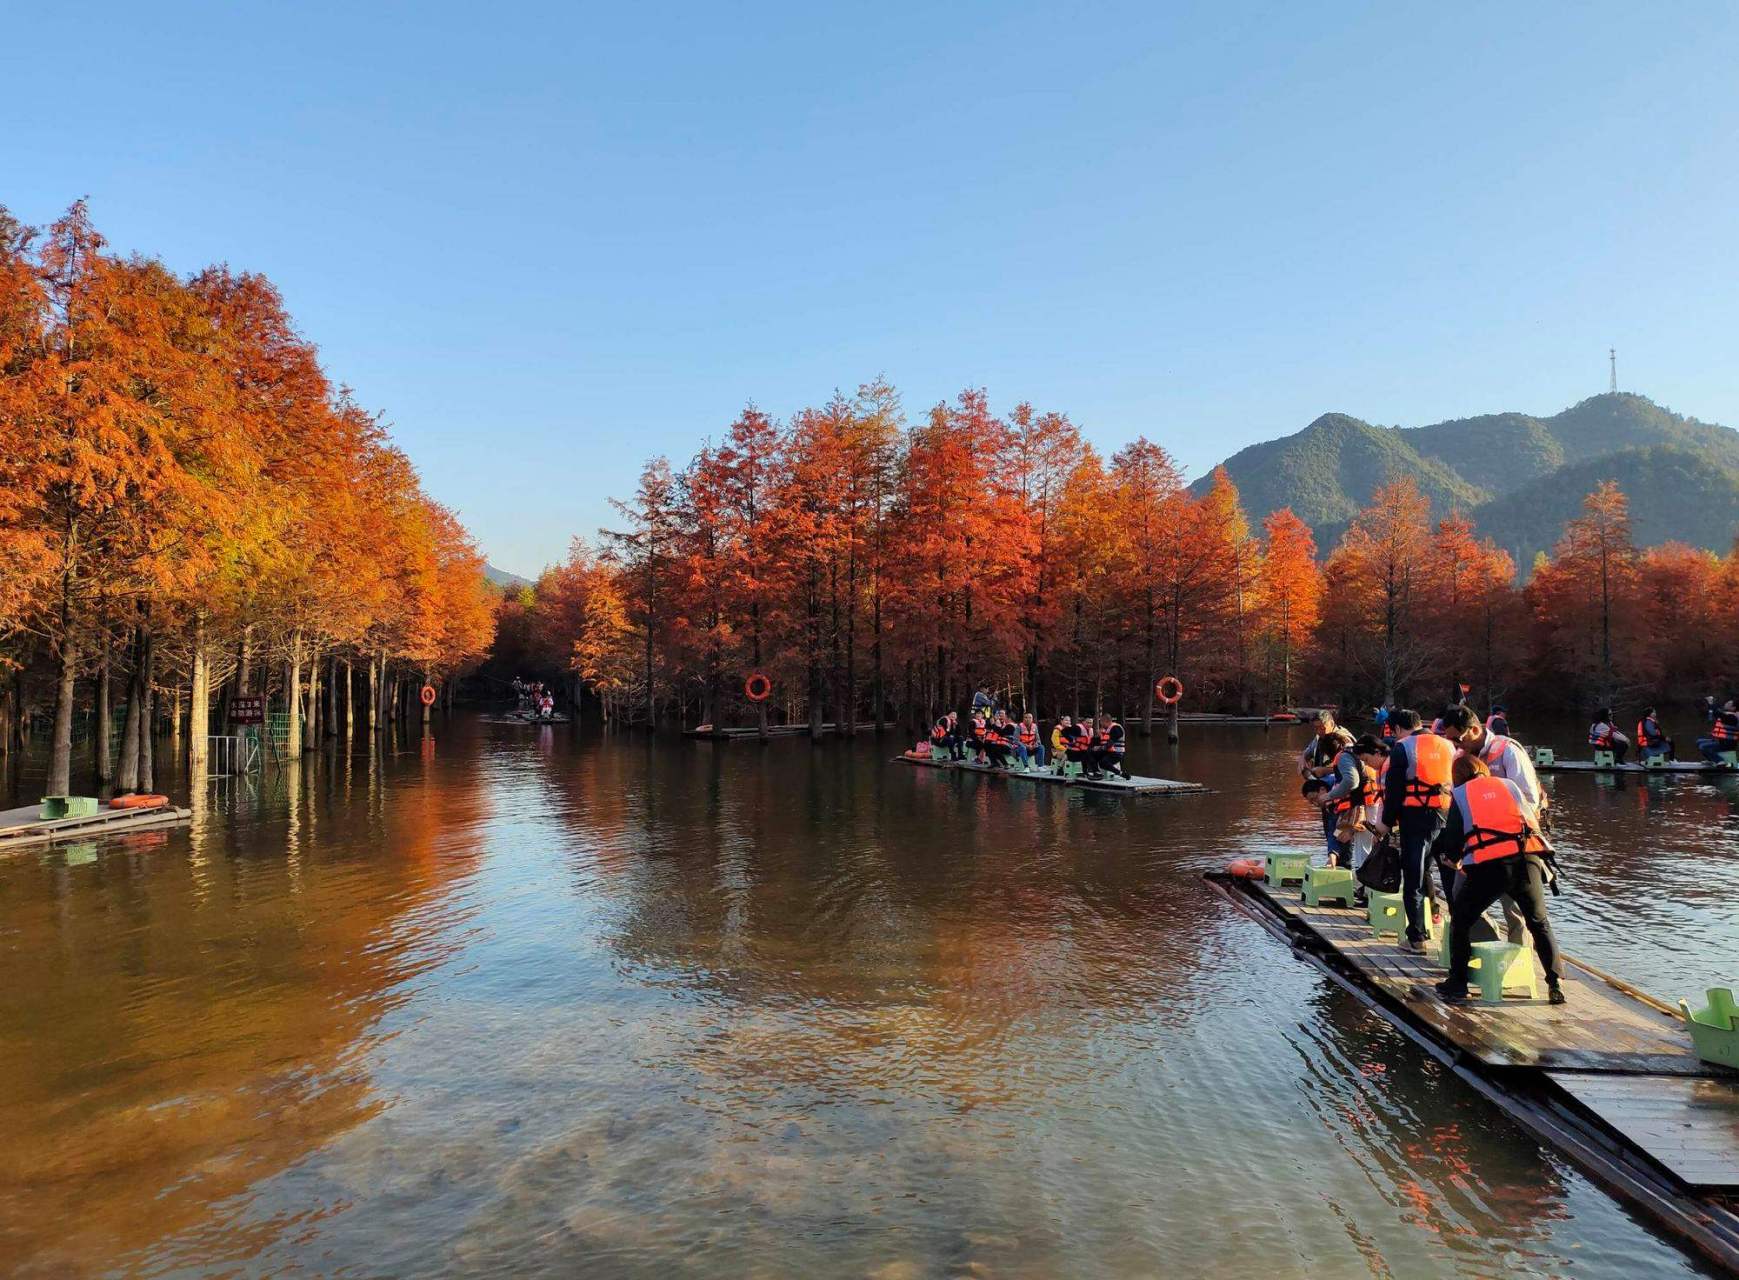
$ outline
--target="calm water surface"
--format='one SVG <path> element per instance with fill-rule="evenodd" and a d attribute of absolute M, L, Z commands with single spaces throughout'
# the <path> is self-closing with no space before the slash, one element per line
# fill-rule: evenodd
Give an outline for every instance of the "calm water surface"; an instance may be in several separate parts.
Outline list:
<path fill-rule="evenodd" d="M 17 854 L 0 863 L 0 1269 L 23 1276 L 1015 1276 L 1665 1276 L 1698 1274 L 1694 1264 L 1200 882 L 1231 856 L 1315 843 L 1290 767 L 1302 730 L 1188 728 L 1182 748 L 1134 746 L 1140 771 L 1208 782 L 1215 794 L 1178 799 L 1103 797 L 888 764 L 895 743 L 650 744 L 461 719 L 390 755 L 336 754 L 255 786 L 216 782 L 194 828 L 134 843 Z M 1736 976 L 1739 936 L 1728 880 L 1739 859 L 1735 783 L 1554 781 L 1571 889 L 1551 906 L 1570 950 L 1671 998 Z"/>

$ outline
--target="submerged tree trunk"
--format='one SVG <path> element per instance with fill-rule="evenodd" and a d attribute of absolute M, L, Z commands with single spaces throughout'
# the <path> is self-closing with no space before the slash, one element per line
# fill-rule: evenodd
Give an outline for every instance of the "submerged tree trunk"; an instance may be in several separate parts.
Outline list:
<path fill-rule="evenodd" d="M 73 706 L 78 656 L 77 643 L 69 628 L 63 626 L 59 649 L 59 673 L 56 688 L 55 713 L 50 764 L 47 782 L 47 795 L 67 795 L 70 789 Z"/>
<path fill-rule="evenodd" d="M 355 685 L 352 659 L 346 658 L 344 662 L 344 736 L 347 745 L 353 743 L 355 734 Z"/>
<path fill-rule="evenodd" d="M 292 632 L 285 670 L 285 695 L 288 717 L 288 725 L 286 739 L 286 754 L 292 764 L 299 760 L 303 750 L 302 697 L 302 635 L 299 629 Z"/>
<path fill-rule="evenodd" d="M 196 615 L 191 658 L 191 683 L 188 713 L 188 760 L 190 773 L 203 773 L 208 766 L 209 730 L 208 714 L 210 690 L 210 670 L 206 652 L 206 620 L 203 613 Z"/>

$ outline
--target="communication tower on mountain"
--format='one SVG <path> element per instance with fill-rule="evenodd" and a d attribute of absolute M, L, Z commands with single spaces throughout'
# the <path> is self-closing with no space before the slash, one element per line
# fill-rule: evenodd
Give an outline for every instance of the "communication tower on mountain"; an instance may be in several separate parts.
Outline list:
<path fill-rule="evenodd" d="M 1610 381 L 1609 386 L 1609 391 L 1614 394 L 1617 392 L 1616 369 L 1616 353 L 1615 348 L 1609 348 Z"/>

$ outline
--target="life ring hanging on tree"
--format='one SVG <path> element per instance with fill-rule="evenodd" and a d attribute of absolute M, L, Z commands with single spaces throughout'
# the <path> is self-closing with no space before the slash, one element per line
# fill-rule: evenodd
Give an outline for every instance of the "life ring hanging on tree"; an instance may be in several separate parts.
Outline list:
<path fill-rule="evenodd" d="M 430 684 L 425 683 L 421 688 L 419 696 L 423 706 L 428 707 L 433 706 L 436 700 L 437 694 L 435 688 Z"/>
<path fill-rule="evenodd" d="M 749 675 L 744 683 L 743 689 L 745 697 L 751 702 L 758 703 L 764 702 L 769 698 L 772 691 L 772 682 L 768 676 L 760 672 L 754 672 Z"/>
<path fill-rule="evenodd" d="M 1155 691 L 1159 701 L 1168 706 L 1174 705 L 1180 701 L 1185 691 L 1182 682 L 1176 677 L 1172 675 L 1166 675 L 1156 683 Z"/>

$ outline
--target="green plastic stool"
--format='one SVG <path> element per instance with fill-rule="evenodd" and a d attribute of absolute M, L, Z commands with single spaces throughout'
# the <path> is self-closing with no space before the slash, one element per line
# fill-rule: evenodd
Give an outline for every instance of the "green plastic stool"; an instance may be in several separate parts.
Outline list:
<path fill-rule="evenodd" d="M 1373 892 L 1367 894 L 1367 919 L 1375 936 L 1393 935 L 1398 939 L 1405 935 L 1407 925 L 1403 894 Z M 1439 930 L 1431 898 L 1425 897 L 1422 903 L 1422 912 L 1427 939 L 1436 939 L 1447 930 Z"/>
<path fill-rule="evenodd" d="M 1728 751 L 1719 753 L 1720 762 L 1726 767 L 1732 769 L 1739 769 L 1739 751 Z"/>
<path fill-rule="evenodd" d="M 1303 884 L 1310 868 L 1310 855 L 1299 853 L 1281 853 L 1268 856 L 1266 860 L 1266 883 L 1269 888 L 1281 888 L 1287 883 Z"/>
<path fill-rule="evenodd" d="M 1593 763 L 1596 768 L 1614 768 L 1616 763 L 1614 751 L 1597 748 L 1593 753 L 1594 757 Z"/>
<path fill-rule="evenodd" d="M 1306 869 L 1302 890 L 1302 898 L 1306 906 L 1319 907 L 1326 900 L 1334 900 L 1349 908 L 1352 906 L 1358 883 L 1349 869 L 1312 866 Z"/>
<path fill-rule="evenodd" d="M 43 821 L 94 816 L 98 811 L 99 803 L 96 797 L 65 795 L 43 796 L 39 816 Z"/>
<path fill-rule="evenodd" d="M 1693 1011 L 1685 999 L 1679 1001 L 1680 1008 L 1684 1012 L 1696 1052 L 1702 1061 L 1739 1069 L 1739 1007 L 1736 1003 L 1731 989 L 1713 988 L 1706 991 L 1708 1006 Z"/>
<path fill-rule="evenodd" d="M 1544 747 L 1536 747 L 1533 751 L 1533 764 L 1538 765 L 1544 765 L 1549 766 L 1555 764 L 1555 753 L 1553 749 Z"/>
<path fill-rule="evenodd" d="M 1665 768 L 1669 761 L 1665 749 L 1662 748 L 1644 752 L 1640 761 L 1645 769 L 1657 770 Z"/>
<path fill-rule="evenodd" d="M 1500 1003 L 1508 991 L 1524 991 L 1529 999 L 1537 998 L 1538 990 L 1532 947 L 1505 942 L 1473 942 L 1470 954 L 1479 961 L 1477 968 L 1470 964 L 1469 979 L 1479 988 L 1481 1002 Z"/>

